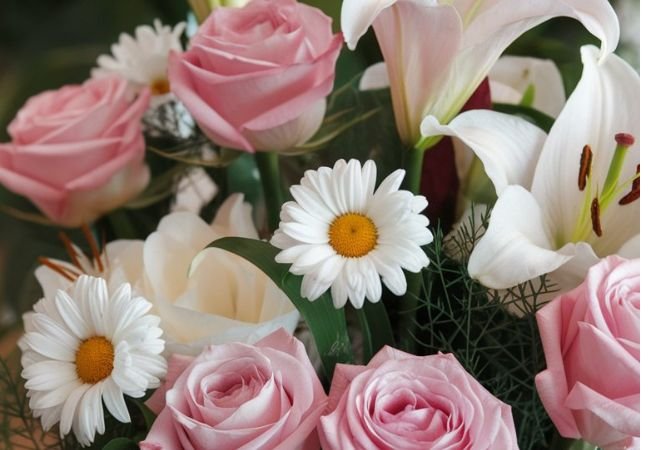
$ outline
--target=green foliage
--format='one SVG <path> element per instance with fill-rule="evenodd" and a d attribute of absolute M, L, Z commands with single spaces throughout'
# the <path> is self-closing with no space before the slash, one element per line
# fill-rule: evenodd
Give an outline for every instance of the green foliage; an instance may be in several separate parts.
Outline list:
<path fill-rule="evenodd" d="M 375 304 L 365 301 L 361 309 L 356 310 L 358 320 L 364 339 L 364 363 L 368 361 L 383 347 L 387 345 L 395 348 L 395 343 L 391 323 L 384 304 L 380 302 Z"/>
<path fill-rule="evenodd" d="M 491 393 L 512 407 L 520 448 L 524 450 L 548 449 L 553 426 L 541 403 L 535 388 L 534 376 L 546 367 L 534 314 L 544 296 L 552 292 L 553 287 L 545 277 L 508 290 L 498 291 L 487 289 L 471 279 L 467 271 L 467 260 L 475 243 L 483 234 L 487 224 L 488 214 L 484 214 L 464 225 L 445 239 L 439 229 L 434 234 L 434 241 L 429 250 L 431 265 L 423 272 L 424 286 L 418 309 L 416 339 L 420 346 L 420 354 L 453 353 L 462 365 Z"/>
<path fill-rule="evenodd" d="M 19 353 L 16 349 L 7 359 L 0 358 L 0 448 L 13 449 L 36 449 L 41 450 L 61 448 L 62 444 L 56 433 L 43 432 L 39 419 L 33 418 L 29 409 L 23 381 L 19 374 L 20 362 Z"/>
<path fill-rule="evenodd" d="M 121 438 L 116 438 L 112 440 L 108 443 L 102 447 L 102 450 L 138 450 L 139 447 L 136 441 L 127 438 L 123 438 L 119 437 Z"/>
<path fill-rule="evenodd" d="M 12 449 L 39 450 L 61 449 L 66 450 L 80 450 L 84 448 L 79 445 L 71 432 L 61 440 L 56 425 L 51 431 L 42 431 L 40 420 L 33 417 L 24 385 L 24 381 L 21 376 L 20 352 L 16 349 L 8 358 L 0 358 L 0 448 Z M 125 424 L 116 420 L 105 410 L 104 415 L 107 431 L 104 435 L 96 435 L 95 440 L 92 445 L 84 450 L 119 450 L 138 449 L 137 442 L 143 439 L 156 417 L 143 402 L 143 399 L 135 399 L 127 397 L 127 404 L 132 422 Z"/>

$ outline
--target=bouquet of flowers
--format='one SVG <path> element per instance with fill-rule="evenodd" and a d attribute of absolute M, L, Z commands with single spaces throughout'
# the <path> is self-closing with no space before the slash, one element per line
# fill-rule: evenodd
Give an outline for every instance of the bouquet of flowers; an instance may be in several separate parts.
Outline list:
<path fill-rule="evenodd" d="M 38 229 L 51 245 L 31 263 L 43 294 L 31 290 L 27 304 L 15 303 L 13 313 L 22 314 L 24 333 L 0 368 L 0 410 L 4 448 L 189 449 L 638 449 L 640 432 L 640 233 L 639 74 L 615 52 L 620 38 L 619 18 L 607 0 L 344 0 L 327 12 L 296 0 L 189 1 L 187 22 L 138 26 L 133 35 L 123 33 L 82 84 L 71 84 L 30 97 L 8 126 L 9 141 L 0 144 L 0 182 L 5 189 L 1 211 Z M 565 51 L 578 70 L 574 89 L 551 60 L 503 54 L 516 39 L 555 16 L 572 18 L 571 28 L 585 27 L 591 43 Z M 360 56 L 374 51 L 383 60 L 370 65 Z"/>

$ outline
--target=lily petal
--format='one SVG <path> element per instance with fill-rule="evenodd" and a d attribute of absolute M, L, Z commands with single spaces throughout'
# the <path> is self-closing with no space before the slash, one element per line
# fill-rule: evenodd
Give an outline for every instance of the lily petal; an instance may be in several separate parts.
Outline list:
<path fill-rule="evenodd" d="M 380 13 L 385 9 L 390 7 L 399 0 L 348 0 L 343 2 L 341 14 L 341 28 L 346 42 L 351 51 L 355 49 L 360 37 L 364 35 Z"/>
<path fill-rule="evenodd" d="M 362 35 L 371 23 L 385 59 L 398 130 L 402 141 L 414 145 L 419 139 L 419 124 L 439 92 L 443 92 L 450 74 L 449 69 L 461 45 L 462 31 L 462 23 L 457 11 L 450 5 L 440 5 L 434 0 L 392 0 L 388 1 L 374 0 L 347 0 L 343 2 L 342 17 L 342 29 L 347 42 L 352 49 L 361 32 Z"/>
<path fill-rule="evenodd" d="M 592 186 L 591 195 L 594 196 L 604 183 L 616 145 L 614 135 L 622 132 L 629 133 L 638 138 L 640 133 L 640 116 L 639 112 L 640 92 L 639 76 L 622 58 L 612 54 L 599 61 L 599 50 L 593 46 L 584 46 L 581 50 L 584 67 L 581 80 L 551 130 L 543 149 L 536 169 L 531 191 L 555 228 L 552 232 L 558 241 L 567 242 L 571 240 L 581 213 L 585 192 L 579 190 L 577 184 L 581 154 L 585 145 L 589 145 L 594 153 L 591 171 Z M 621 206 L 615 200 L 601 217 L 603 236 L 599 239 L 593 232 L 586 241 L 591 243 L 598 255 L 614 254 L 629 239 L 639 233 L 639 202 Z M 633 175 L 640 160 L 639 140 L 629 150 L 622 174 L 622 179 Z"/>
<path fill-rule="evenodd" d="M 562 78 L 558 68 L 552 60 L 508 55 L 500 57 L 489 73 L 490 90 L 493 101 L 499 103 L 519 104 L 528 89 L 533 89 L 532 103 L 528 105 L 553 117 L 557 117 L 565 103 L 566 97 Z"/>
<path fill-rule="evenodd" d="M 389 87 L 390 85 L 388 77 L 388 70 L 385 62 L 379 62 L 368 67 L 364 72 L 359 83 L 359 90 L 363 91 L 384 89 Z"/>
<path fill-rule="evenodd" d="M 443 125 L 433 116 L 426 117 L 421 126 L 421 132 L 424 137 L 442 135 L 457 137 L 473 150 L 478 158 L 482 161 L 487 175 L 492 181 L 498 196 L 508 185 L 520 185 L 529 190 L 535 167 L 547 135 L 540 129 L 526 121 L 514 116 L 486 110 L 472 110 L 459 115 L 447 125 Z"/>
<path fill-rule="evenodd" d="M 448 122 L 460 109 L 488 73 L 504 50 L 517 38 L 530 29 L 553 17 L 567 16 L 577 19 L 593 34 L 602 41 L 602 55 L 609 54 L 617 47 L 620 31 L 617 17 L 609 2 L 602 0 L 556 0 L 550 1 L 528 0 L 484 0 L 480 2 L 461 2 L 454 5 L 462 16 L 464 21 L 463 46 L 454 62 L 453 75 L 449 79 L 444 91 L 429 112 L 437 117 L 443 123 Z"/>
<path fill-rule="evenodd" d="M 468 265 L 468 270 L 471 276 L 490 288 L 505 289 L 552 271 L 569 261 L 572 256 L 551 250 L 552 246 L 543 212 L 531 194 L 520 186 L 510 186 L 503 190 L 492 211 L 488 229 L 471 254 Z"/>

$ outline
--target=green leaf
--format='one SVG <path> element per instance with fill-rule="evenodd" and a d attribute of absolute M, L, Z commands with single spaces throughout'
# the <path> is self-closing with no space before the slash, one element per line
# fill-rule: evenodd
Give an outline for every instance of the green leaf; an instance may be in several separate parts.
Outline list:
<path fill-rule="evenodd" d="M 147 430 L 151 429 L 155 420 L 157 416 L 142 400 L 129 397 L 127 397 L 127 400 L 138 408 L 143 417 Z"/>
<path fill-rule="evenodd" d="M 391 323 L 383 303 L 375 303 L 365 302 L 363 308 L 356 310 L 359 321 L 364 338 L 364 356 L 365 362 L 369 361 L 381 348 L 387 345 L 395 347 Z"/>
<path fill-rule="evenodd" d="M 212 242 L 208 247 L 223 249 L 242 257 L 258 267 L 284 292 L 298 310 L 308 325 L 314 338 L 327 377 L 330 381 L 336 364 L 353 362 L 353 357 L 350 340 L 348 334 L 344 309 L 335 309 L 329 291 L 313 302 L 307 300 L 300 295 L 301 277 L 289 273 L 289 265 L 275 262 L 275 257 L 280 251 L 267 242 L 253 239 L 231 237 L 227 237 Z"/>
<path fill-rule="evenodd" d="M 519 103 L 520 106 L 528 107 L 531 108 L 534 102 L 536 93 L 535 85 L 531 83 L 526 89 Z"/>
<path fill-rule="evenodd" d="M 134 441 L 130 439 L 123 437 L 119 437 L 112 440 L 103 446 L 102 450 L 139 450 L 138 444 Z"/>
<path fill-rule="evenodd" d="M 494 103 L 493 108 L 495 111 L 518 116 L 526 120 L 542 129 L 548 133 L 550 130 L 554 122 L 553 118 L 538 110 L 525 106 L 500 103 Z"/>

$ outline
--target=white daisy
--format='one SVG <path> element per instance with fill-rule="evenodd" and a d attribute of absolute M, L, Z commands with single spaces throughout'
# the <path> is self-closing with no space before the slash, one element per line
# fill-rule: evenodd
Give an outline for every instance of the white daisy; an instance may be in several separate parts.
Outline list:
<path fill-rule="evenodd" d="M 111 415 L 123 423 L 131 421 L 123 395 L 137 398 L 144 396 L 146 390 L 157 387 L 166 372 L 166 361 L 160 354 L 164 349 L 158 317 L 146 314 L 152 305 L 142 297 L 133 297 L 130 285 L 126 282 L 110 294 L 104 279 L 81 275 L 69 291 L 59 290 L 53 298 L 44 297 L 34 307 L 34 311 L 24 316 L 26 333 L 18 343 L 22 351 L 22 371 L 30 407 L 35 417 L 40 417 L 43 428 L 48 430 L 59 421 L 59 430 L 62 437 L 72 430 L 81 445 L 87 446 L 92 443 L 96 432 L 103 435 L 105 429 L 102 401 Z"/>
<path fill-rule="evenodd" d="M 153 27 L 146 25 L 138 26 L 135 31 L 135 38 L 125 33 L 120 34 L 119 42 L 111 46 L 112 56 L 106 55 L 99 56 L 97 60 L 98 67 L 92 70 L 92 77 L 105 76 L 111 74 L 117 74 L 128 80 L 137 87 L 149 86 L 154 97 L 167 95 L 170 91 L 167 75 L 167 64 L 169 53 L 173 50 L 182 51 L 180 37 L 184 30 L 186 24 L 182 22 L 176 25 L 173 29 L 169 26 L 163 26 L 157 18 Z"/>
<path fill-rule="evenodd" d="M 276 257 L 276 262 L 292 264 L 290 270 L 293 274 L 304 275 L 301 288 L 301 295 L 313 301 L 331 287 L 334 304 L 338 308 L 343 307 L 349 297 L 355 308 L 361 308 L 364 298 L 377 303 L 381 297 L 381 280 L 396 296 L 405 294 L 407 286 L 403 269 L 416 273 L 429 264 L 429 260 L 420 246 L 430 243 L 434 239 L 428 228 L 429 220 L 420 213 L 428 206 L 425 198 L 399 189 L 405 174 L 403 170 L 396 171 L 387 177 L 375 191 L 376 167 L 374 161 L 367 161 L 362 168 L 359 161 L 353 159 L 348 163 L 339 159 L 332 169 L 324 167 L 306 172 L 300 184 L 290 187 L 294 200 L 284 204 L 281 213 L 281 222 L 270 243 L 283 250 Z"/>

